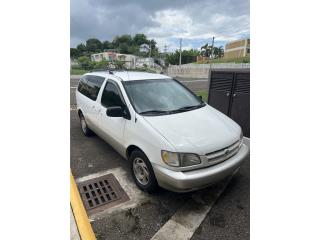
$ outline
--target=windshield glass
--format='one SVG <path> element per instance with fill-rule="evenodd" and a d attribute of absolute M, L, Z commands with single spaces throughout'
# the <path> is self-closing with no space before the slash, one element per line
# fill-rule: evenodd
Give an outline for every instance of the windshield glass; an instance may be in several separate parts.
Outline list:
<path fill-rule="evenodd" d="M 136 111 L 141 114 L 169 114 L 178 111 L 186 111 L 194 109 L 203 106 L 204 104 L 201 99 L 200 99 L 182 85 L 176 81 L 172 79 L 157 79 L 155 80 L 140 80 L 123 82 L 125 88 L 128 96 L 133 104 Z"/>

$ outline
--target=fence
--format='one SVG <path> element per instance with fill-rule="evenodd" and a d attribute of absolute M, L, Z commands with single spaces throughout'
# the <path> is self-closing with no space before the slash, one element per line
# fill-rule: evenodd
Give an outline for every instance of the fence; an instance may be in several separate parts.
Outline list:
<path fill-rule="evenodd" d="M 250 68 L 250 64 L 248 63 L 241 63 L 237 64 L 233 63 L 218 63 L 214 64 L 185 64 L 180 66 L 176 65 L 169 66 L 167 70 L 167 74 L 170 76 L 175 77 L 198 78 L 208 78 L 210 67 L 212 68 L 210 69 L 229 69 L 227 68 L 233 69 L 237 69 Z"/>

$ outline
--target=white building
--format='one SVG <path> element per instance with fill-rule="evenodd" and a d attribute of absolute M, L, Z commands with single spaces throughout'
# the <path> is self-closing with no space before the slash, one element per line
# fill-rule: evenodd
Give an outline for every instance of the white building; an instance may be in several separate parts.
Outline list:
<path fill-rule="evenodd" d="M 137 56 L 129 54 L 116 54 L 117 56 L 116 55 L 116 60 L 121 61 L 125 63 L 125 67 L 129 69 L 134 69 L 136 66 L 136 62 Z"/>
<path fill-rule="evenodd" d="M 146 66 L 149 67 L 153 67 L 154 63 L 154 59 L 152 58 L 137 58 L 136 63 L 136 67 L 142 67 Z"/>
<path fill-rule="evenodd" d="M 118 55 L 114 52 L 101 52 L 103 53 L 99 53 L 93 54 L 91 56 L 91 60 L 97 62 L 99 62 L 103 60 L 103 59 L 108 61 L 112 61 L 116 60 L 116 55 Z"/>
<path fill-rule="evenodd" d="M 140 52 L 147 53 L 150 51 L 150 46 L 148 44 L 144 43 L 145 44 L 141 44 L 139 50 Z"/>

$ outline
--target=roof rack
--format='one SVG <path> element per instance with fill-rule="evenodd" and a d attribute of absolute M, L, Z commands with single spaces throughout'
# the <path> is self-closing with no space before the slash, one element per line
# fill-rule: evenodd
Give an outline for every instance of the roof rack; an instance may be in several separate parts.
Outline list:
<path fill-rule="evenodd" d="M 113 71 L 129 71 L 125 68 L 117 68 L 111 67 L 113 68 L 109 68 L 93 69 L 88 72 L 98 72 L 107 71 L 111 74 L 113 74 Z"/>

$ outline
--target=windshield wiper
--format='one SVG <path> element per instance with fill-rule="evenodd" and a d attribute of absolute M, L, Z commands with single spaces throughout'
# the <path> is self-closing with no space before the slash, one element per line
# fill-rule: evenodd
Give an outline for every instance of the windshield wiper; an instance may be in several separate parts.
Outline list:
<path fill-rule="evenodd" d="M 170 111 L 156 110 L 147 110 L 149 111 L 145 111 L 138 113 L 141 114 L 165 114 L 170 113 Z"/>
<path fill-rule="evenodd" d="M 192 110 L 205 106 L 205 103 L 201 103 L 201 104 L 190 106 L 185 106 L 178 109 L 171 111 L 174 112 L 182 112 Z"/>

